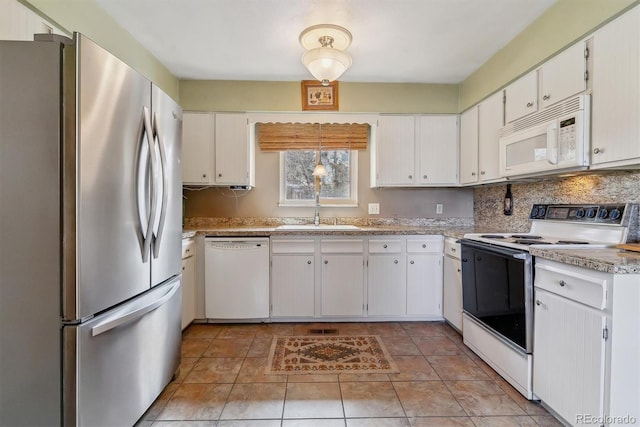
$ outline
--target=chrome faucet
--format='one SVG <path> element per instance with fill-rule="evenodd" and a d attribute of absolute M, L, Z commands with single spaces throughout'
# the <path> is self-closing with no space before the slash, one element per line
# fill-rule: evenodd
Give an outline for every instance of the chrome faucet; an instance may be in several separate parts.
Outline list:
<path fill-rule="evenodd" d="M 314 225 L 319 227 L 320 223 L 320 196 L 318 191 L 316 191 L 315 196 L 315 206 L 314 221 Z"/>

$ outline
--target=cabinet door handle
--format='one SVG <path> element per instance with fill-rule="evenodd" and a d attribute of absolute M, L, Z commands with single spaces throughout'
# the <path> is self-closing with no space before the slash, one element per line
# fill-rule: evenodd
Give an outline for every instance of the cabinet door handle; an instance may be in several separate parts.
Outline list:
<path fill-rule="evenodd" d="M 485 175 L 485 171 L 481 171 L 480 174 L 481 175 Z"/>
<path fill-rule="evenodd" d="M 185 271 L 185 267 L 183 265 L 182 270 L 183 271 Z"/>
<path fill-rule="evenodd" d="M 388 246 L 387 244 L 384 244 L 383 247 L 384 248 L 386 249 Z"/>
<path fill-rule="evenodd" d="M 539 300 L 536 300 L 536 304 L 537 306 L 541 306 L 542 304 L 543 303 Z"/>
<path fill-rule="evenodd" d="M 426 248 L 426 244 L 422 244 L 422 248 Z"/>
<path fill-rule="evenodd" d="M 543 100 L 548 100 L 552 97 L 551 96 L 550 94 L 546 94 L 543 96 Z"/>
<path fill-rule="evenodd" d="M 423 175 L 423 179 L 427 179 L 427 175 Z"/>
<path fill-rule="evenodd" d="M 533 107 L 534 103 L 532 102 L 528 102 L 526 105 L 527 108 L 529 108 Z"/>
<path fill-rule="evenodd" d="M 394 264 L 398 264 L 399 261 L 396 259 L 395 261 L 394 259 Z"/>
<path fill-rule="evenodd" d="M 410 179 L 413 179 L 413 176 L 412 175 L 408 175 L 409 180 Z"/>
<path fill-rule="evenodd" d="M 593 153 L 596 154 L 598 154 L 602 152 L 604 150 L 599 149 L 601 148 L 596 147 L 593 149 Z"/>
<path fill-rule="evenodd" d="M 310 265 L 312 262 L 311 260 L 308 260 L 307 263 L 308 264 Z"/>
<path fill-rule="evenodd" d="M 202 178 L 206 178 L 207 176 L 207 174 L 202 174 Z"/>
<path fill-rule="evenodd" d="M 324 260 L 324 264 L 328 264 L 328 260 Z"/>
<path fill-rule="evenodd" d="M 414 264 L 414 260 L 410 260 L 410 264 L 413 265 Z"/>
<path fill-rule="evenodd" d="M 472 176 L 476 176 L 476 172 L 472 172 L 471 174 Z"/>
<path fill-rule="evenodd" d="M 454 254 L 456 252 L 456 248 L 451 248 L 451 250 Z"/>
<path fill-rule="evenodd" d="M 220 177 L 222 177 L 222 173 L 218 173 L 218 177 L 222 178 Z"/>
<path fill-rule="evenodd" d="M 563 280 L 560 280 L 559 283 L 560 286 L 563 287 L 568 283 Z"/>
<path fill-rule="evenodd" d="M 461 273 L 461 269 L 459 267 L 457 270 L 458 273 Z"/>

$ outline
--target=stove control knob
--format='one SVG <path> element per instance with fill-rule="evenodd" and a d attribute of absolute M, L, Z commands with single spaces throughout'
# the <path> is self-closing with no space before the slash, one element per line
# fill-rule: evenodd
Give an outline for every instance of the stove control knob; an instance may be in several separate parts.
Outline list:
<path fill-rule="evenodd" d="M 596 209 L 594 208 L 588 208 L 586 211 L 586 217 L 589 218 L 594 218 L 596 215 Z"/>
<path fill-rule="evenodd" d="M 606 208 L 602 208 L 598 213 L 598 217 L 601 219 L 604 219 L 608 217 L 609 215 L 609 213 Z"/>
<path fill-rule="evenodd" d="M 579 208 L 576 212 L 576 218 L 583 218 L 585 215 L 585 210 L 583 208 Z"/>
<path fill-rule="evenodd" d="M 544 218 L 546 213 L 546 210 L 544 206 L 540 206 L 537 211 L 536 218 Z"/>
<path fill-rule="evenodd" d="M 619 219 L 621 215 L 621 211 L 617 208 L 614 208 L 610 213 L 609 217 L 613 220 L 615 220 Z"/>

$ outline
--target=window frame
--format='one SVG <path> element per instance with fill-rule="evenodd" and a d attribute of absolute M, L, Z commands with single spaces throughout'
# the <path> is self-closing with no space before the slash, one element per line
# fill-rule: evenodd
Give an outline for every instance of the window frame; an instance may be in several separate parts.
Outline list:
<path fill-rule="evenodd" d="M 348 199 L 326 198 L 320 197 L 320 205 L 324 207 L 359 207 L 358 198 L 358 150 L 345 150 L 349 152 L 350 188 L 350 194 L 352 196 Z M 279 201 L 278 206 L 283 207 L 311 207 L 315 206 L 315 199 L 303 200 L 291 200 L 285 199 L 286 193 L 285 170 L 285 156 L 288 151 L 293 151 L 295 150 L 279 151 Z M 319 154 L 319 150 L 315 150 L 315 155 L 316 163 Z M 340 150 L 322 150 L 325 151 L 342 151 Z"/>

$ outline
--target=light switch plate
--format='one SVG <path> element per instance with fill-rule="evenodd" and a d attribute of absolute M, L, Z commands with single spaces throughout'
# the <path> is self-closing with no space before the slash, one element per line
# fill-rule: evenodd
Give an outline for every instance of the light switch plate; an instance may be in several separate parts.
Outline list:
<path fill-rule="evenodd" d="M 371 214 L 380 214 L 380 204 L 378 203 L 369 203 L 368 206 L 368 213 Z"/>
<path fill-rule="evenodd" d="M 441 203 L 437 203 L 436 206 L 436 214 L 442 214 L 443 212 L 443 204 Z"/>

